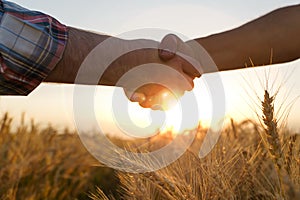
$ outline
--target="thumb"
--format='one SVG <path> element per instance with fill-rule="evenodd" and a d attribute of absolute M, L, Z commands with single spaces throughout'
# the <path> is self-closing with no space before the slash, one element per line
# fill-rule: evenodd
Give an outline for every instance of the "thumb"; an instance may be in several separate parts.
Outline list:
<path fill-rule="evenodd" d="M 168 61 L 172 59 L 177 55 L 189 63 L 184 64 L 183 71 L 191 77 L 193 78 L 198 77 L 200 77 L 200 74 L 195 67 L 196 66 L 200 66 L 200 63 L 194 58 L 195 56 L 193 51 L 191 47 L 185 42 L 176 35 L 174 34 L 167 34 L 162 40 L 159 46 L 159 55 L 160 59 L 164 61 Z"/>
<path fill-rule="evenodd" d="M 178 47 L 178 40 L 181 40 L 176 35 L 172 34 L 169 34 L 164 37 L 159 45 L 158 49 L 159 53 L 159 57 L 164 61 L 166 61 L 170 60 L 175 57 Z"/>
<path fill-rule="evenodd" d="M 184 57 L 194 57 L 194 53 L 189 45 L 177 36 L 178 35 L 173 34 L 169 34 L 164 37 L 159 45 L 158 49 L 159 51 L 159 56 L 163 61 L 167 61 L 170 60 L 175 57 L 176 53 L 177 54 Z"/>

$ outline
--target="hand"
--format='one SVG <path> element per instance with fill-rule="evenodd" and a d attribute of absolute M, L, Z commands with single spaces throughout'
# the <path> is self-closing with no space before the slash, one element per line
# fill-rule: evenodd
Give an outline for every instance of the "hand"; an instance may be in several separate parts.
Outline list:
<path fill-rule="evenodd" d="M 193 79 L 196 77 L 200 77 L 200 74 L 194 67 L 186 58 L 193 54 L 189 46 L 183 42 L 180 38 L 172 34 L 168 34 L 170 35 L 165 36 L 158 47 L 156 63 L 163 65 L 167 67 L 157 66 L 150 66 L 146 70 L 144 78 L 148 80 L 153 83 L 145 84 L 137 88 L 133 91 L 129 88 L 124 88 L 125 93 L 130 100 L 134 102 L 138 102 L 142 107 L 156 109 L 167 109 L 175 103 L 179 97 L 183 95 L 185 91 L 189 91 L 193 89 Z M 146 71 L 151 67 L 151 73 Z M 141 78 L 141 74 L 139 74 L 139 78 Z"/>
<path fill-rule="evenodd" d="M 143 107 L 157 109 L 165 109 L 169 102 L 173 102 L 183 95 L 185 91 L 193 89 L 193 79 L 201 75 L 187 60 L 185 56 L 193 54 L 189 46 L 175 35 L 168 35 L 162 40 L 160 44 L 152 40 L 138 39 L 140 40 L 125 40 L 114 37 L 102 35 L 69 27 L 69 37 L 64 56 L 55 68 L 44 81 L 48 82 L 65 83 L 71 83 L 91 85 L 101 85 L 118 86 L 123 87 L 128 98 L 132 101 L 137 102 Z M 134 70 L 139 73 L 130 73 Z M 125 80 L 121 78 L 126 77 Z M 114 59 L 116 55 L 117 59 Z"/>

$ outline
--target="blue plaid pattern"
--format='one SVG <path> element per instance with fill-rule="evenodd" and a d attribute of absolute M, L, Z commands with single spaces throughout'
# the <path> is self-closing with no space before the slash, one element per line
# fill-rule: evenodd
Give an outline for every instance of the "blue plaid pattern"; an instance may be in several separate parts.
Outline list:
<path fill-rule="evenodd" d="M 27 95 L 39 85 L 55 67 L 62 57 L 67 40 L 67 27 L 58 22 L 57 20 L 43 13 L 26 9 L 14 3 L 5 1 L 1 1 L 0 8 L 0 51 L 1 55 L 0 60 L 0 95 Z"/>

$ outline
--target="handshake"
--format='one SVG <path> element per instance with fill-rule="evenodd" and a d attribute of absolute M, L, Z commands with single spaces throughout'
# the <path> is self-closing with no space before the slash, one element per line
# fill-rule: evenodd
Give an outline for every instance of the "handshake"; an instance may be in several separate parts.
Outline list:
<path fill-rule="evenodd" d="M 260 66 L 291 61 L 300 58 L 300 40 L 298 39 L 300 32 L 299 20 L 300 16 L 300 5 L 295 5 L 279 9 L 237 28 L 202 38 L 184 42 L 178 36 L 170 34 L 164 37 L 160 43 L 150 40 L 125 40 L 78 29 L 68 26 L 68 40 L 63 57 L 44 81 L 48 82 L 109 85 L 122 87 L 130 100 L 139 103 L 142 107 L 156 109 L 164 109 L 170 100 L 176 99 L 193 88 L 193 79 L 200 76 L 204 73 L 245 68 L 249 66 Z M 97 61 L 88 64 L 86 70 L 81 70 L 82 66 L 88 59 L 95 49 L 100 51 L 91 57 Z M 273 58 L 270 64 L 270 57 Z"/>
<path fill-rule="evenodd" d="M 175 35 L 170 34 L 164 37 L 160 43 L 150 40 L 143 39 L 135 40 L 124 40 L 114 37 L 95 33 L 63 25 L 53 18 L 45 14 L 29 10 L 7 1 L 0 1 L 1 24 L 0 43 L 0 95 L 27 95 L 42 82 L 68 83 L 117 86 L 124 88 L 125 93 L 130 100 L 138 103 L 143 107 L 155 109 L 164 109 L 169 101 L 176 99 L 193 88 L 193 78 L 200 77 L 203 73 L 239 69 L 249 66 L 259 66 L 292 61 L 300 58 L 300 42 L 299 38 L 300 32 L 300 5 L 295 5 L 275 10 L 253 21 L 231 30 L 185 42 Z"/>
<path fill-rule="evenodd" d="M 190 44 L 183 42 L 178 36 L 171 34 L 167 35 L 159 42 L 145 39 L 129 40 L 125 40 L 114 37 L 101 35 L 69 27 L 69 40 L 62 59 L 55 68 L 45 80 L 46 82 L 69 83 L 95 85 L 105 85 L 122 87 L 129 100 L 133 102 L 137 102 L 143 107 L 158 110 L 163 110 L 168 109 L 170 105 L 175 103 L 179 97 L 183 95 L 185 91 L 189 91 L 193 89 L 193 78 L 201 76 L 199 69 L 195 69 L 200 65 L 194 57 L 194 53 Z"/>
<path fill-rule="evenodd" d="M 123 44 L 126 53 L 123 51 L 117 59 L 113 59 L 113 62 L 105 69 L 99 82 L 102 85 L 110 85 L 122 87 L 126 95 L 130 101 L 139 103 L 142 107 L 154 109 L 154 110 L 161 109 L 166 110 L 173 104 L 183 95 L 185 91 L 189 91 L 193 89 L 193 79 L 200 76 L 199 68 L 200 64 L 194 57 L 192 48 L 175 35 L 171 34 L 165 36 L 160 43 L 150 40 L 135 40 L 125 41 L 118 39 L 107 39 L 112 41 L 108 42 L 105 49 L 105 54 L 114 54 Z M 104 57 L 97 62 L 98 63 L 106 59 Z"/>

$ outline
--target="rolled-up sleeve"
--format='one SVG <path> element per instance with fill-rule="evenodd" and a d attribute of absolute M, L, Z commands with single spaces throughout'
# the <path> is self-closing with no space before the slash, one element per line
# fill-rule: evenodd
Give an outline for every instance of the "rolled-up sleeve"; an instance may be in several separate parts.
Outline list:
<path fill-rule="evenodd" d="M 1 19 L 0 28 L 0 51 L 1 55 L 0 60 L 0 95 L 27 95 L 37 87 L 48 75 L 55 67 L 62 57 L 67 41 L 67 27 L 52 17 L 43 13 L 29 10 L 11 2 L 1 1 L 0 17 Z"/>

